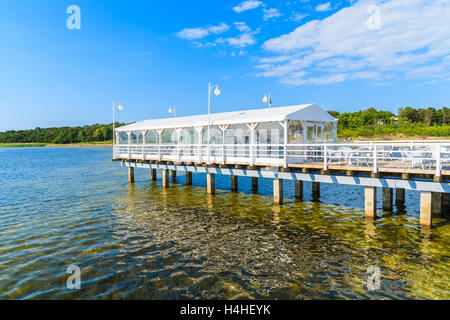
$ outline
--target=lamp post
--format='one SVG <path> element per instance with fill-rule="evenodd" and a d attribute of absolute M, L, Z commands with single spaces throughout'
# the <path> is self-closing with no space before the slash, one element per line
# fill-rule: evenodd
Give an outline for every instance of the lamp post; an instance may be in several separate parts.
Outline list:
<path fill-rule="evenodd" d="M 213 87 L 215 88 L 214 91 L 214 95 L 218 96 L 222 93 L 221 92 L 218 86 L 219 85 L 215 85 L 211 86 L 211 82 L 209 82 L 208 97 L 208 135 L 208 146 L 210 142 L 210 124 L 211 102 L 211 92 Z"/>
<path fill-rule="evenodd" d="M 115 144 L 115 103 L 113 100 L 112 104 L 113 110 L 113 147 Z M 123 106 L 122 103 L 119 103 L 118 108 L 119 111 L 123 110 Z"/>
<path fill-rule="evenodd" d="M 267 97 L 267 94 L 264 95 L 263 101 L 266 105 L 268 103 L 270 109 L 271 107 L 272 102 L 270 92 Z"/>
<path fill-rule="evenodd" d="M 174 117 L 176 117 L 176 107 L 174 106 L 173 108 L 171 107 L 170 106 L 168 112 L 170 113 L 174 113 Z"/>
<path fill-rule="evenodd" d="M 219 85 L 215 85 L 211 86 L 211 82 L 209 82 L 208 93 L 208 124 L 207 141 L 208 145 L 207 146 L 207 162 L 209 165 L 210 153 L 210 127 L 211 121 L 210 117 L 211 101 L 211 92 L 213 87 L 215 88 L 214 91 L 214 95 L 219 96 L 221 92 L 218 86 Z"/>

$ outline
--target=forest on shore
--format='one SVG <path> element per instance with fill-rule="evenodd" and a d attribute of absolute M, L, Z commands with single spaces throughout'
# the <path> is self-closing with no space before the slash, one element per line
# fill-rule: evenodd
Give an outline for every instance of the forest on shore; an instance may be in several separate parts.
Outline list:
<path fill-rule="evenodd" d="M 327 111 L 338 120 L 338 139 L 369 138 L 396 139 L 409 138 L 450 137 L 450 109 L 446 107 L 439 109 L 431 108 L 422 108 L 416 109 L 408 107 L 398 109 L 397 116 L 389 111 L 377 110 L 373 108 L 355 112 L 340 113 L 336 111 Z M 0 143 L 32 143 L 57 144 L 112 142 L 113 125 L 112 124 L 98 124 L 75 127 L 38 128 L 27 130 L 13 130 L 0 132 Z M 123 123 L 116 123 L 116 127 L 126 125 Z"/>

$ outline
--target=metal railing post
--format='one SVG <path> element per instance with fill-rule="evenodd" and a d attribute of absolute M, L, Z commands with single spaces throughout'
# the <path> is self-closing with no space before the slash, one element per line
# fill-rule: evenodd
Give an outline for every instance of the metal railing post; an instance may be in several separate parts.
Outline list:
<path fill-rule="evenodd" d="M 436 176 L 439 177 L 440 177 L 441 173 L 441 144 L 438 144 L 436 147 Z"/>
<path fill-rule="evenodd" d="M 373 146 L 373 151 L 374 153 L 373 158 L 374 162 L 373 167 L 373 171 L 374 173 L 378 173 L 378 163 L 377 150 L 377 146 L 375 143 Z"/>

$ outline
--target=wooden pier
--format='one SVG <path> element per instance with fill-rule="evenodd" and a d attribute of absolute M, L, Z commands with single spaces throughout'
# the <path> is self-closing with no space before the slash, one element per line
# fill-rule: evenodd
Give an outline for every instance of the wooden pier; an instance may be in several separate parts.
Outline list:
<path fill-rule="evenodd" d="M 376 196 L 379 191 L 383 196 L 383 211 L 392 211 L 394 203 L 399 207 L 404 207 L 406 190 L 420 191 L 420 224 L 431 227 L 433 217 L 447 216 L 449 210 L 448 201 L 450 190 L 450 140 L 436 141 L 399 141 L 337 142 L 337 120 L 314 103 L 275 108 L 246 110 L 194 116 L 145 120 L 115 129 L 114 136 L 113 161 L 119 161 L 129 168 L 129 181 L 134 182 L 134 168 L 151 168 L 151 179 L 156 179 L 156 170 L 162 170 L 162 188 L 170 187 L 170 170 L 173 183 L 178 172 L 186 173 L 186 184 L 192 184 L 192 173 L 206 173 L 207 188 L 206 193 L 215 194 L 215 174 L 231 175 L 231 191 L 238 191 L 238 176 L 252 177 L 252 191 L 258 192 L 258 178 L 269 178 L 273 180 L 274 204 L 283 205 L 283 180 L 293 180 L 295 199 L 301 201 L 303 197 L 303 181 L 311 181 L 313 197 L 320 198 L 320 183 L 330 183 L 336 185 L 353 185 L 365 188 L 365 215 L 369 218 L 377 218 Z"/>

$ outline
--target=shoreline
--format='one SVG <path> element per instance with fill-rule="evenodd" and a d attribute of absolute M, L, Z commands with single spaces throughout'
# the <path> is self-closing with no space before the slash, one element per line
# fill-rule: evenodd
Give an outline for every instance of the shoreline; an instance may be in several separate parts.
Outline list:
<path fill-rule="evenodd" d="M 32 147 L 47 148 L 63 148 L 96 147 L 113 147 L 112 143 L 87 143 L 65 144 L 54 144 L 48 143 L 50 144 L 42 143 L 0 143 L 0 148 L 28 148 Z"/>

